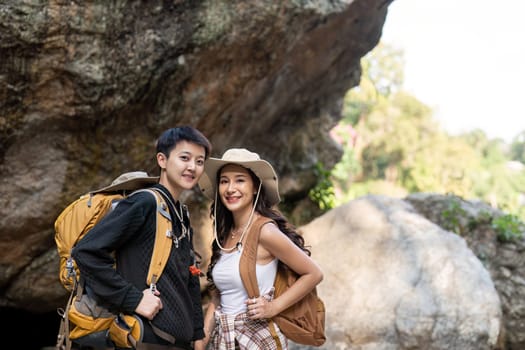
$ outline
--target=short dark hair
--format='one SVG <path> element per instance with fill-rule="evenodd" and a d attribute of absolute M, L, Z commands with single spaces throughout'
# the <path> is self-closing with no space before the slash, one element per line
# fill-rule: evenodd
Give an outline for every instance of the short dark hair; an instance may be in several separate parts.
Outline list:
<path fill-rule="evenodd" d="M 191 142 L 204 147 L 205 151 L 205 158 L 207 159 L 211 153 L 211 149 L 212 147 L 210 142 L 200 131 L 195 128 L 188 126 L 181 126 L 179 127 L 171 128 L 163 132 L 159 138 L 157 139 L 156 148 L 157 153 L 163 153 L 167 157 L 169 157 L 170 152 L 175 148 L 178 143 L 182 141 L 186 141 Z"/>

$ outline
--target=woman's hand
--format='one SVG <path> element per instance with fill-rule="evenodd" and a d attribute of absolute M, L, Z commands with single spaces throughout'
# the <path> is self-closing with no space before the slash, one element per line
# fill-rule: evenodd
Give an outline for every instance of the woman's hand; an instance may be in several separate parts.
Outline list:
<path fill-rule="evenodd" d="M 274 316 L 273 310 L 273 306 L 272 302 L 263 296 L 263 297 L 248 299 L 244 302 L 248 305 L 247 306 L 248 311 L 247 312 L 249 319 L 268 319 Z"/>

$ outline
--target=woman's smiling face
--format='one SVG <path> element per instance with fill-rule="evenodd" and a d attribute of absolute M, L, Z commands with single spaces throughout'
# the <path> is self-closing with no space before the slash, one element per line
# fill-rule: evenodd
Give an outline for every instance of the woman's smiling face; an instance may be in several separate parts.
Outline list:
<path fill-rule="evenodd" d="M 239 165 L 231 164 L 226 164 L 220 171 L 219 185 L 218 187 L 221 200 L 227 209 L 233 212 L 246 209 L 251 210 L 256 189 L 252 178 L 249 171 L 245 168 Z"/>

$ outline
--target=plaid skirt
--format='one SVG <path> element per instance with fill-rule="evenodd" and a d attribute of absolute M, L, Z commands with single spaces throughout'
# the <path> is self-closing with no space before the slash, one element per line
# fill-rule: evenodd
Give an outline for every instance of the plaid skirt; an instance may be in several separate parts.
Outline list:
<path fill-rule="evenodd" d="M 270 326 L 268 320 L 251 320 L 246 313 L 234 315 L 223 314 L 220 309 L 215 311 L 215 317 L 216 325 L 211 334 L 211 338 L 208 349 L 213 350 L 252 350 L 256 349 L 273 350 L 277 350 L 277 343 L 270 331 Z M 287 338 L 283 335 L 278 326 L 274 323 L 275 329 L 283 350 L 288 349 L 288 343 Z"/>

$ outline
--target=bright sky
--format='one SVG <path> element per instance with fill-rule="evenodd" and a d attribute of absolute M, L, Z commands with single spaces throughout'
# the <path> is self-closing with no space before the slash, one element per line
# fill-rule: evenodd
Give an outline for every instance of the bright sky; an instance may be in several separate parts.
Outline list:
<path fill-rule="evenodd" d="M 502 138 L 509 142 L 521 131 L 525 131 L 525 19 L 525 0 L 394 0 L 390 5 L 381 40 L 403 50 L 405 54 L 405 76 L 404 89 L 435 110 L 434 116 L 450 134 L 480 128 L 491 138 Z"/>

